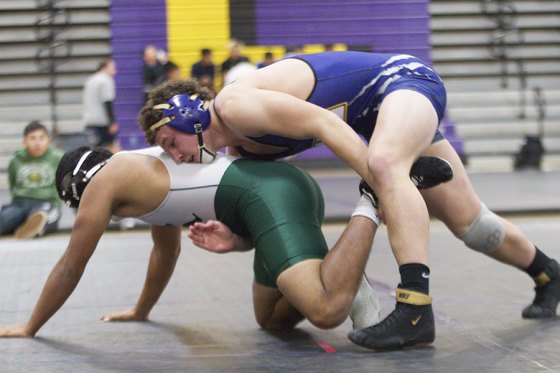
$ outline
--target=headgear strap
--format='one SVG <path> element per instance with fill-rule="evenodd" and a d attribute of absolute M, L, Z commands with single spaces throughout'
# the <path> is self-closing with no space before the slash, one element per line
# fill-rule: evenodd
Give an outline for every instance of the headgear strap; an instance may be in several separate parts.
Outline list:
<path fill-rule="evenodd" d="M 87 171 L 81 169 L 83 164 L 92 151 L 90 150 L 83 154 L 73 171 L 65 176 L 62 181 L 62 189 L 61 195 L 66 204 L 70 207 L 78 207 L 81 196 L 87 184 L 90 180 L 107 162 L 107 160 L 100 162 Z M 81 194 L 78 189 L 78 185 L 84 185 L 81 189 Z"/>
<path fill-rule="evenodd" d="M 196 134 L 197 134 L 199 154 L 199 163 L 205 164 L 209 164 L 213 162 L 216 157 L 216 153 L 212 152 L 207 148 L 205 146 L 202 135 L 203 130 L 202 129 L 200 125 L 195 125 Z"/>
<path fill-rule="evenodd" d="M 87 158 L 92 152 L 91 150 L 83 154 L 76 165 L 75 169 L 73 171 L 72 176 L 74 176 L 76 175 Z"/>

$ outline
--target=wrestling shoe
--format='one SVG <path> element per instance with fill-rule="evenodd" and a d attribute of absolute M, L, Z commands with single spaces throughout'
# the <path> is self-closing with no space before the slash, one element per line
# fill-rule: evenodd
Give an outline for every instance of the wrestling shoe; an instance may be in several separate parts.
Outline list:
<path fill-rule="evenodd" d="M 442 183 L 449 181 L 453 178 L 453 170 L 449 162 L 439 157 L 423 156 L 418 158 L 411 168 L 410 175 L 411 180 L 418 189 L 426 189 L 434 187 Z M 359 190 L 361 194 L 367 196 L 371 201 L 374 207 L 378 207 L 378 199 L 371 187 L 362 179 L 359 185 Z"/>
<path fill-rule="evenodd" d="M 375 193 L 371 187 L 362 179 L 359 185 L 359 191 L 361 195 L 363 195 L 368 198 L 375 209 L 379 208 L 378 207 L 378 199 Z"/>
<path fill-rule="evenodd" d="M 531 305 L 527 306 L 522 312 L 522 317 L 529 319 L 551 318 L 556 316 L 556 311 L 560 298 L 560 266 L 556 260 L 552 260 L 535 279 L 537 285 L 535 288 L 536 295 Z"/>
<path fill-rule="evenodd" d="M 435 325 L 432 307 L 431 303 L 432 299 L 429 295 L 405 289 L 398 288 L 396 296 L 397 301 L 395 310 L 379 323 L 375 325 L 362 329 L 353 331 L 348 334 L 348 338 L 354 343 L 365 348 L 382 351 L 424 346 L 432 343 L 435 339 Z"/>
<path fill-rule="evenodd" d="M 410 173 L 411 182 L 419 189 L 427 189 L 448 181 L 452 179 L 453 175 L 453 170 L 449 162 L 439 157 L 426 156 L 422 156 L 412 165 Z M 372 188 L 362 179 L 359 185 L 359 192 L 369 198 L 373 206 L 377 209 L 378 207 L 378 199 Z"/>
<path fill-rule="evenodd" d="M 26 221 L 17 229 L 14 234 L 16 239 L 28 239 L 33 238 L 37 236 L 42 235 L 44 228 L 47 222 L 47 217 L 48 215 L 46 211 L 40 210 L 30 215 Z"/>
<path fill-rule="evenodd" d="M 446 160 L 442 158 L 430 156 L 420 156 L 414 163 L 411 168 L 410 175 L 411 180 L 418 189 L 427 189 L 438 185 L 445 182 L 450 181 L 453 177 L 453 169 L 450 163 Z"/>
<path fill-rule="evenodd" d="M 377 324 L 380 320 L 380 306 L 376 292 L 369 282 L 364 274 L 352 305 L 351 311 L 349 316 L 352 321 L 354 330 L 365 328 Z"/>

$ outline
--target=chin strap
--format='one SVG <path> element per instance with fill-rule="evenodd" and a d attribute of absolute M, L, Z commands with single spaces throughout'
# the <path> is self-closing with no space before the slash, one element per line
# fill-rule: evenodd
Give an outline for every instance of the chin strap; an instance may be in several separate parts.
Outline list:
<path fill-rule="evenodd" d="M 203 140 L 202 131 L 203 133 L 202 126 L 198 123 L 196 124 L 195 125 L 195 132 L 197 136 L 198 141 L 199 157 L 199 163 L 208 164 L 213 162 L 216 157 L 216 154 L 210 151 L 205 145 Z"/>

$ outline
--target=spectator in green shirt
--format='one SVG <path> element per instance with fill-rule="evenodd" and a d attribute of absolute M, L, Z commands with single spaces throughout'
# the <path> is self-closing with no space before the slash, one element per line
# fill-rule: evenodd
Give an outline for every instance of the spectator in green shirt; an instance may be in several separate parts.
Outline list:
<path fill-rule="evenodd" d="M 15 233 L 15 238 L 22 239 L 33 238 L 57 230 L 61 212 L 61 202 L 58 196 L 55 184 L 55 173 L 63 152 L 51 145 L 51 141 L 47 128 L 36 120 L 25 126 L 23 143 L 24 148 L 17 151 L 8 166 L 11 202 L 3 205 L 0 212 L 0 235 Z"/>

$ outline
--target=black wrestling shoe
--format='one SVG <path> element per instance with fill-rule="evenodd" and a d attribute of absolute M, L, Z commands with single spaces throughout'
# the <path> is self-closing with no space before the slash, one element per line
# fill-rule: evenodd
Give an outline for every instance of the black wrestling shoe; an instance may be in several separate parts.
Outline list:
<path fill-rule="evenodd" d="M 432 298 L 428 295 L 410 290 L 397 288 L 397 303 L 394 311 L 378 324 L 362 329 L 352 331 L 348 334 L 348 338 L 354 343 L 358 345 L 369 349 L 381 351 L 394 350 L 424 346 L 432 343 L 435 339 L 435 326 L 433 312 L 431 302 Z"/>
<path fill-rule="evenodd" d="M 411 182 L 419 189 L 427 189 L 448 181 L 452 179 L 453 175 L 453 170 L 448 161 L 438 157 L 426 156 L 422 156 L 412 165 L 410 173 Z M 378 199 L 372 188 L 362 179 L 359 185 L 359 190 L 362 195 L 366 195 L 371 201 L 374 207 L 378 208 Z"/>
<path fill-rule="evenodd" d="M 371 187 L 362 179 L 359 185 L 359 190 L 360 194 L 364 195 L 369 198 L 374 208 L 378 209 L 378 199 L 375 193 Z"/>
<path fill-rule="evenodd" d="M 525 308 L 522 312 L 522 318 L 532 319 L 549 318 L 556 317 L 556 311 L 560 298 L 560 266 L 556 260 L 552 260 L 544 269 L 542 273 L 535 278 L 537 285 L 535 289 L 536 294 L 532 304 Z"/>
<path fill-rule="evenodd" d="M 428 156 L 422 156 L 415 161 L 411 168 L 410 174 L 411 180 L 418 189 L 427 189 L 438 185 L 445 182 L 450 181 L 453 177 L 453 169 L 450 163 L 443 158 Z"/>

